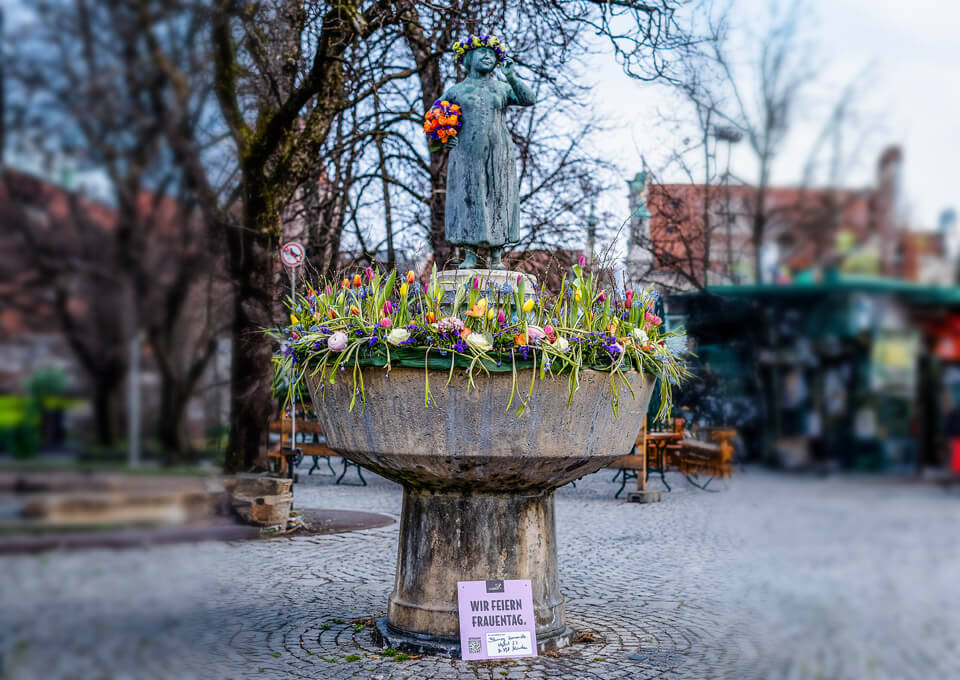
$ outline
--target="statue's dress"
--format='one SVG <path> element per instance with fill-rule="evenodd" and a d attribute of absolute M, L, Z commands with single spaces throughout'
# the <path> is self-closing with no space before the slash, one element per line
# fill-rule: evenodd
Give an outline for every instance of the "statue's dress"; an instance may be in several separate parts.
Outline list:
<path fill-rule="evenodd" d="M 444 98 L 461 106 L 463 123 L 458 133 L 458 144 L 451 150 L 448 165 L 445 211 L 445 229 L 447 241 L 454 244 L 501 246 L 519 241 L 519 189 L 516 165 L 516 147 L 505 124 L 506 105 L 521 103 L 510 84 L 492 78 L 466 79 L 451 87 Z"/>

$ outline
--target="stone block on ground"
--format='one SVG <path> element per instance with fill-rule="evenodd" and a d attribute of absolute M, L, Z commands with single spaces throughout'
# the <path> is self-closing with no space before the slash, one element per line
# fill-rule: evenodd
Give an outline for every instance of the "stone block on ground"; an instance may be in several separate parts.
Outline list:
<path fill-rule="evenodd" d="M 238 477 L 233 487 L 231 504 L 234 510 L 245 522 L 262 526 L 286 525 L 292 504 L 291 479 L 265 476 L 243 476 Z"/>

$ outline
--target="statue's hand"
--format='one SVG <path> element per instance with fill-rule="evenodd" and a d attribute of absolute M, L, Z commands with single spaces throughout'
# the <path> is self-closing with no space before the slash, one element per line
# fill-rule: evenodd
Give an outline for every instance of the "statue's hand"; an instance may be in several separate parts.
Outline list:
<path fill-rule="evenodd" d="M 446 146 L 448 149 L 452 149 L 456 147 L 459 141 L 459 137 L 455 136 L 449 138 L 446 142 Z"/>
<path fill-rule="evenodd" d="M 501 66 L 503 74 L 507 77 L 509 77 L 513 75 L 514 60 L 510 57 L 505 57 L 502 66 Z"/>

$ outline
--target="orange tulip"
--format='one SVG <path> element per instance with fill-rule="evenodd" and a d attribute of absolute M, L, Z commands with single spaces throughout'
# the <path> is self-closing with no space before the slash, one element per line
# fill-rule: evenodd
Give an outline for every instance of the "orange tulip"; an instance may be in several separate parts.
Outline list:
<path fill-rule="evenodd" d="M 360 287 L 362 284 L 362 278 L 359 274 L 355 274 L 353 278 L 353 282 L 352 282 L 354 287 Z"/>
<path fill-rule="evenodd" d="M 517 334 L 514 338 L 515 345 L 522 346 L 527 344 L 527 339 L 525 334 Z"/>
<path fill-rule="evenodd" d="M 471 335 L 472 331 L 469 328 L 465 328 L 460 331 L 460 337 L 465 340 Z"/>
<path fill-rule="evenodd" d="M 345 278 L 342 282 L 341 284 L 341 288 L 344 289 L 348 289 L 350 288 L 350 284 L 349 280 Z"/>
<path fill-rule="evenodd" d="M 360 309 L 358 308 L 354 305 L 350 305 L 350 312 L 356 315 L 360 315 Z"/>
<path fill-rule="evenodd" d="M 331 309 L 328 310 L 327 315 L 331 320 L 335 319 L 337 316 L 337 314 L 335 310 L 331 308 Z"/>
<path fill-rule="evenodd" d="M 436 322 L 436 318 L 433 312 L 427 312 L 426 317 L 426 321 L 429 323 L 434 323 Z"/>

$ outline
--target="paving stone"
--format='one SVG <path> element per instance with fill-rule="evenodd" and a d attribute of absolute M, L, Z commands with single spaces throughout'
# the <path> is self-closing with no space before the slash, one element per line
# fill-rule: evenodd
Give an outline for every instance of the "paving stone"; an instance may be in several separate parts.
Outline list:
<path fill-rule="evenodd" d="M 479 664 L 427 657 L 396 661 L 376 646 L 368 628 L 353 625 L 384 613 L 394 574 L 397 525 L 329 536 L 0 557 L 0 677 L 22 680 L 68 678 L 201 678 L 214 680 L 260 678 L 470 680 L 610 680 L 615 678 L 858 679 L 960 677 L 960 596 L 957 498 L 932 487 L 894 484 L 880 479 L 838 478 L 821 481 L 749 470 L 707 494 L 675 478 L 660 504 L 642 505 L 615 500 L 608 470 L 557 491 L 556 505 L 561 579 L 568 602 L 568 625 L 592 637 L 548 657 Z M 304 474 L 294 493 L 295 505 L 400 514 L 400 488 L 371 474 L 370 487 L 335 486 L 330 477 Z"/>

